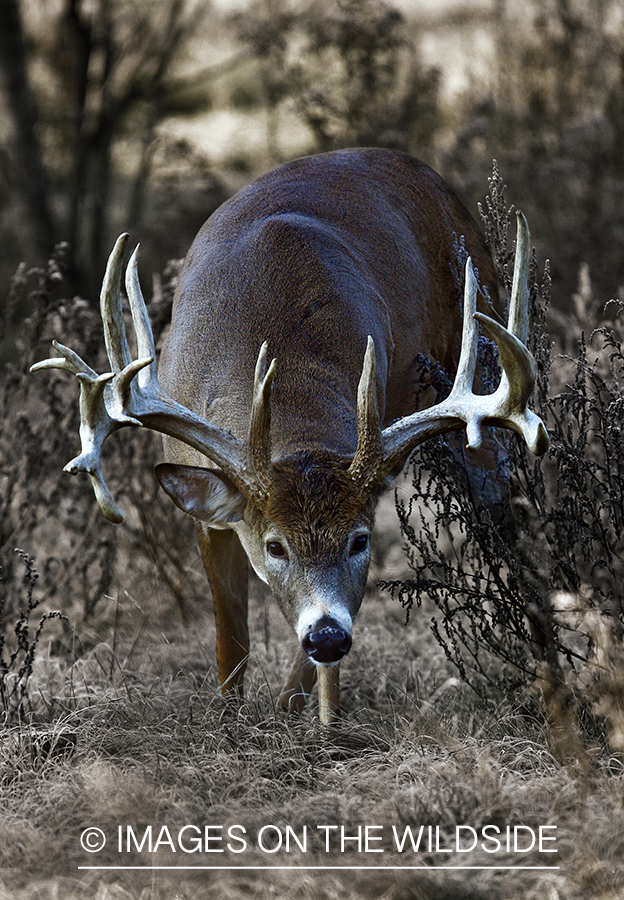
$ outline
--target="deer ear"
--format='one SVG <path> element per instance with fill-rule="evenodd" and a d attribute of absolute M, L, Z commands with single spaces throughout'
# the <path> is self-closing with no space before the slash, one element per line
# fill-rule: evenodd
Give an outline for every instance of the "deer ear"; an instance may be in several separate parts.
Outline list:
<path fill-rule="evenodd" d="M 247 501 L 233 483 L 222 473 L 200 467 L 164 463 L 155 467 L 156 476 L 160 484 L 178 507 L 185 512 L 207 523 L 213 528 L 222 529 L 242 519 Z"/>

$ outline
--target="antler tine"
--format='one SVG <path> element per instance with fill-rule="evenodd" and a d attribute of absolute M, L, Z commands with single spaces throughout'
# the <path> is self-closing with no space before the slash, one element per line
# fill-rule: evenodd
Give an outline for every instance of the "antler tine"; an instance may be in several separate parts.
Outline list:
<path fill-rule="evenodd" d="M 66 347 L 53 339 L 52 344 L 54 349 L 60 354 L 62 358 L 51 358 L 37 362 L 29 368 L 32 373 L 45 369 L 59 369 L 71 372 L 76 375 L 82 374 L 90 376 L 94 379 L 98 378 L 97 373 L 92 369 L 72 350 Z"/>
<path fill-rule="evenodd" d="M 268 343 L 264 342 L 261 346 L 255 368 L 248 445 L 249 478 L 247 487 L 252 493 L 260 495 L 260 499 L 265 500 L 269 495 L 271 484 L 271 476 L 270 399 L 272 384 L 276 369 L 276 361 L 274 357 L 267 368 Z"/>
<path fill-rule="evenodd" d="M 530 239 L 528 223 L 522 211 L 516 211 L 517 228 L 516 247 L 512 288 L 508 318 L 508 331 L 516 336 L 523 344 L 527 344 L 529 333 L 529 302 L 528 281 L 530 258 Z"/>
<path fill-rule="evenodd" d="M 128 234 L 122 234 L 118 239 L 108 260 L 101 293 L 101 314 L 108 357 L 115 377 L 110 386 L 106 400 L 107 409 L 112 420 L 120 424 L 142 425 L 138 417 L 142 408 L 142 397 L 138 389 L 150 386 L 157 392 L 157 384 L 152 386 L 153 366 L 155 351 L 150 322 L 138 279 L 138 245 L 132 255 L 126 270 L 126 287 L 137 341 L 138 359 L 132 360 L 128 344 L 121 302 L 121 287 L 123 271 L 123 259 L 128 239 Z M 130 408 L 134 411 L 128 415 L 125 411 Z"/>
<path fill-rule="evenodd" d="M 499 350 L 501 365 L 503 369 L 500 392 L 511 396 L 513 407 L 524 407 L 531 394 L 535 378 L 535 363 L 526 347 L 529 331 L 529 293 L 528 282 L 530 258 L 530 235 L 527 221 L 523 213 L 518 211 L 516 215 L 517 223 L 516 249 L 512 287 L 508 316 L 508 324 L 506 329 L 486 315 L 476 312 L 475 317 L 496 341 Z"/>
<path fill-rule="evenodd" d="M 137 245 L 129 260 L 126 272 L 126 291 L 131 311 L 137 344 L 137 354 L 140 359 L 149 359 L 154 360 L 156 355 L 153 334 L 149 317 L 140 284 L 138 269 L 138 261 L 140 245 Z M 140 388 L 146 388 L 151 384 L 156 385 L 155 367 L 148 364 L 139 373 L 137 380 Z"/>
<path fill-rule="evenodd" d="M 120 523 L 124 517 L 122 512 L 115 503 L 103 477 L 100 462 L 101 448 L 108 435 L 122 425 L 121 421 L 117 422 L 110 417 L 104 398 L 105 387 L 115 378 L 114 373 L 109 373 L 99 376 L 75 352 L 54 340 L 52 345 L 62 358 L 52 358 L 34 364 L 31 368 L 31 372 L 52 368 L 66 370 L 77 376 L 80 382 L 80 425 L 81 453 L 64 467 L 64 471 L 74 475 L 80 472 L 86 472 L 90 477 L 96 498 L 105 516 L 114 523 Z M 128 416 L 123 416 L 124 423 L 140 425 L 138 421 Z"/>
<path fill-rule="evenodd" d="M 373 338 L 368 336 L 362 371 L 358 386 L 357 399 L 358 431 L 358 442 L 356 452 L 349 469 L 349 473 L 353 479 L 364 487 L 377 480 L 379 470 L 383 463 L 382 446 L 377 396 L 376 358 Z"/>
<path fill-rule="evenodd" d="M 80 472 L 85 472 L 89 475 L 97 501 L 105 516 L 117 525 L 124 520 L 124 514 L 115 503 L 104 479 L 101 468 L 101 450 L 104 442 L 110 433 L 120 427 L 108 414 L 104 398 L 104 392 L 107 385 L 114 377 L 114 373 L 107 373 L 94 379 L 82 373 L 77 373 L 81 386 L 79 407 L 81 422 L 80 428 L 81 446 L 81 453 L 64 467 L 64 471 L 74 475 Z"/>
<path fill-rule="evenodd" d="M 118 238 L 108 260 L 100 296 L 100 308 L 107 353 L 112 369 L 115 374 L 121 371 L 132 362 L 127 341 L 121 306 L 121 291 L 123 259 L 129 235 L 125 233 Z"/>
<path fill-rule="evenodd" d="M 446 400 L 436 408 L 445 407 L 450 411 L 460 412 L 465 409 L 463 418 L 465 422 L 469 448 L 476 449 L 481 445 L 481 417 L 477 412 L 476 395 L 472 394 L 476 369 L 478 334 L 476 321 L 477 315 L 476 311 L 478 286 L 471 258 L 467 259 L 465 271 L 464 304 L 463 316 L 462 339 L 459 364 L 451 392 Z"/>
<path fill-rule="evenodd" d="M 463 308 L 463 321 L 460 357 L 452 390 L 450 396 L 463 394 L 472 391 L 476 369 L 478 336 L 475 315 L 477 307 L 478 284 L 470 256 L 466 263 Z"/>

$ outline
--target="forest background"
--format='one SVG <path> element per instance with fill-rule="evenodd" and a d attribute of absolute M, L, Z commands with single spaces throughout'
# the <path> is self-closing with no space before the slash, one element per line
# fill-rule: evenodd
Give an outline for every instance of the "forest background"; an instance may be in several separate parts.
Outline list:
<path fill-rule="evenodd" d="M 106 256 L 119 230 L 128 230 L 145 245 L 144 272 L 160 271 L 169 259 L 181 257 L 210 210 L 252 177 L 291 157 L 348 146 L 374 145 L 404 149 L 438 169 L 474 212 L 495 158 L 515 204 L 526 212 L 539 253 L 551 257 L 554 306 L 564 309 L 576 287 L 580 263 L 586 263 L 601 296 L 614 296 L 624 277 L 622 187 L 624 176 L 624 30 L 620 0 L 493 0 L 489 2 L 407 5 L 404 11 L 374 0 L 299 3 L 276 0 L 213 7 L 190 0 L 161 0 L 157 3 L 3 0 L 0 9 L 1 130 L 0 135 L 0 302 L 7 313 L 8 283 L 19 263 L 42 264 L 58 241 L 68 242 L 67 273 L 74 288 L 93 302 Z M 23 317 L 25 310 L 9 310 L 9 321 Z"/>

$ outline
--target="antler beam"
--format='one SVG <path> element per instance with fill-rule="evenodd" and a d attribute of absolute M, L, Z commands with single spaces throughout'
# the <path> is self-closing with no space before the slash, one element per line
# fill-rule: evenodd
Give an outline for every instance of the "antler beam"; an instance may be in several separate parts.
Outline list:
<path fill-rule="evenodd" d="M 481 445 L 483 424 L 498 425 L 520 433 L 533 453 L 540 456 L 549 449 L 549 437 L 541 419 L 526 407 L 535 383 L 535 363 L 524 342 L 528 339 L 528 280 L 530 239 L 528 225 L 523 214 L 517 213 L 518 228 L 514 274 L 507 329 L 486 315 L 476 311 L 478 287 L 471 260 L 466 263 L 463 328 L 460 358 L 452 390 L 449 396 L 439 404 L 401 419 L 382 431 L 380 441 L 375 442 L 370 436 L 375 429 L 379 430 L 375 396 L 374 346 L 370 337 L 358 391 L 358 448 L 350 470 L 354 478 L 370 483 L 381 480 L 407 457 L 414 448 L 428 438 L 465 426 L 469 449 L 478 449 Z M 476 395 L 472 390 L 475 376 L 478 334 L 477 321 L 487 330 L 497 344 L 503 371 L 499 386 L 492 395 Z"/>

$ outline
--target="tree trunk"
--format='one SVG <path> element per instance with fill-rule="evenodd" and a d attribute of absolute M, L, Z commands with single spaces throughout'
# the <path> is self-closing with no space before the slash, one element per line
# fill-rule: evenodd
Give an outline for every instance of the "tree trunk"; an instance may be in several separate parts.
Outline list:
<path fill-rule="evenodd" d="M 25 47 L 17 0 L 0 0 L 0 73 L 6 98 L 7 109 L 12 119 L 14 131 L 10 156 L 14 174 L 14 182 L 27 203 L 29 219 L 27 231 L 29 238 L 35 242 L 38 251 L 47 256 L 53 245 L 55 236 L 49 196 L 49 189 L 36 130 L 37 117 L 28 79 Z"/>

